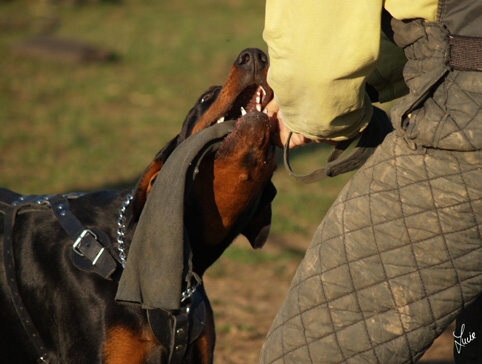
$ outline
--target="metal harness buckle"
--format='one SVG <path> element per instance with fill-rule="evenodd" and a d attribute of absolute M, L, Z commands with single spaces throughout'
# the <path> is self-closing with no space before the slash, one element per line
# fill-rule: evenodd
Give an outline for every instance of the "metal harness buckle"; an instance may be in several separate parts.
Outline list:
<path fill-rule="evenodd" d="M 97 236 L 93 231 L 89 229 L 85 229 L 74 242 L 73 247 L 74 252 L 81 256 L 85 256 L 84 255 L 80 249 L 78 248 L 81 243 L 83 238 L 85 238 L 89 233 L 96 240 L 97 240 Z M 97 255 L 92 264 L 94 265 L 98 258 L 102 253 L 104 249 L 105 248 L 102 248 Z"/>

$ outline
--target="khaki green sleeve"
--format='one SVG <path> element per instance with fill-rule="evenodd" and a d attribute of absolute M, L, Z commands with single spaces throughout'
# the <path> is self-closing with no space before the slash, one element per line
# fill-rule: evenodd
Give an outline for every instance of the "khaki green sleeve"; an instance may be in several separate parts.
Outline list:
<path fill-rule="evenodd" d="M 374 69 L 379 55 L 380 39 L 380 20 L 382 5 L 382 0 L 363 2 L 352 0 L 335 1 L 331 0 L 267 0 L 264 38 L 268 46 L 271 64 L 267 80 L 275 93 L 275 97 L 280 107 L 282 119 L 289 129 L 313 139 L 343 140 L 354 136 L 367 125 L 372 113 L 371 105 L 364 92 L 364 83 L 367 77 Z"/>
<path fill-rule="evenodd" d="M 367 82 L 377 90 L 378 94 L 379 102 L 383 103 L 389 101 L 391 101 L 408 93 L 408 87 L 407 87 L 403 77 L 403 68 L 407 61 L 404 52 L 385 36 L 382 31 L 380 47 L 380 58 L 374 71 L 367 77 Z"/>

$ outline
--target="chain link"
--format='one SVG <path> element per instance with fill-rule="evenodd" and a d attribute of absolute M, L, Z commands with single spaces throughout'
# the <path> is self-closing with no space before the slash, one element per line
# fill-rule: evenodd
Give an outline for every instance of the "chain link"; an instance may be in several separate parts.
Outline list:
<path fill-rule="evenodd" d="M 196 283 L 194 286 L 190 287 L 187 288 L 181 295 L 181 303 L 183 302 L 192 296 L 195 292 L 201 283 L 197 282 Z"/>
<path fill-rule="evenodd" d="M 117 223 L 117 245 L 118 255 L 122 265 L 122 267 L 125 267 L 126 257 L 124 246 L 124 241 L 126 224 L 127 218 L 126 220 L 125 213 L 127 208 L 130 204 L 133 198 L 133 191 L 126 196 L 126 200 L 122 202 L 122 206 L 118 213 L 119 217 Z M 200 285 L 199 280 L 192 286 L 187 288 L 181 295 L 181 303 L 190 298 L 195 292 Z"/>
<path fill-rule="evenodd" d="M 126 257 L 124 241 L 126 224 L 127 220 L 125 216 L 126 209 L 132 201 L 133 197 L 133 191 L 127 195 L 126 200 L 122 202 L 122 206 L 118 213 L 119 217 L 117 223 L 117 245 L 118 255 L 122 265 L 122 267 L 125 267 Z"/>

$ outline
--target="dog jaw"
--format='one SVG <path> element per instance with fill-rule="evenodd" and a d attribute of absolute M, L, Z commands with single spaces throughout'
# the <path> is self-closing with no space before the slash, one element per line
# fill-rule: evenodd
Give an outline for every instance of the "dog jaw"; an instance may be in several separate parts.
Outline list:
<path fill-rule="evenodd" d="M 265 102 L 267 94 L 266 90 L 262 86 L 258 86 L 254 94 L 250 97 L 245 97 L 247 93 L 249 96 L 249 89 L 245 90 L 246 94 L 242 94 L 238 97 L 239 101 L 235 102 L 230 111 L 225 115 L 217 119 L 216 123 L 221 123 L 227 120 L 232 120 L 245 115 L 251 111 L 256 111 L 261 112 L 263 108 L 267 102 Z M 239 108 L 239 111 L 236 110 Z"/>
<path fill-rule="evenodd" d="M 271 125 L 266 114 L 255 111 L 248 113 L 239 119 L 235 128 L 225 139 L 219 149 L 214 155 L 206 157 L 201 163 L 194 184 L 198 201 L 203 211 L 202 215 L 205 220 L 205 243 L 209 245 L 216 245 L 224 239 L 243 212 L 254 203 L 264 187 L 264 182 L 268 181 L 276 168 L 275 147 L 270 143 Z"/>

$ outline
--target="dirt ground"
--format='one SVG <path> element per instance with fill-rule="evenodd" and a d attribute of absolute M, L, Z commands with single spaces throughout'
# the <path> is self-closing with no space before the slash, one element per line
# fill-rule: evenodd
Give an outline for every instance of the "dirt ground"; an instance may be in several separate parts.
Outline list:
<path fill-rule="evenodd" d="M 262 250 L 277 256 L 283 251 L 297 252 L 296 258 L 286 259 L 280 258 L 255 264 L 235 261 L 221 258 L 207 273 L 204 278 L 206 289 L 215 313 L 217 340 L 214 363 L 231 364 L 253 364 L 258 363 L 259 353 L 266 334 L 276 313 L 288 290 L 293 275 L 304 251 L 309 244 L 306 239 L 298 238 L 291 238 L 289 244 L 286 240 L 278 239 L 271 239 Z M 420 362 L 427 364 L 453 364 L 453 326 L 449 326 L 426 353 Z M 235 246 L 247 246 L 247 241 L 236 241 Z"/>

